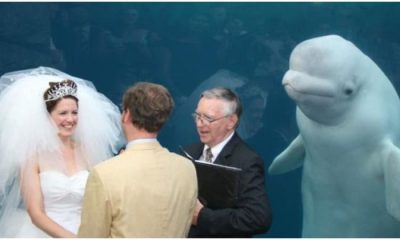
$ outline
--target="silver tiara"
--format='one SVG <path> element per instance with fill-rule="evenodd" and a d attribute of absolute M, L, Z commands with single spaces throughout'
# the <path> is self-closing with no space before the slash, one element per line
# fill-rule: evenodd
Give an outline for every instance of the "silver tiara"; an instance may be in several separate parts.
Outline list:
<path fill-rule="evenodd" d="M 61 98 L 65 96 L 72 96 L 77 97 L 77 86 L 73 81 L 69 80 L 64 80 L 64 81 L 54 84 L 48 92 L 45 99 L 45 102 L 52 101 Z"/>

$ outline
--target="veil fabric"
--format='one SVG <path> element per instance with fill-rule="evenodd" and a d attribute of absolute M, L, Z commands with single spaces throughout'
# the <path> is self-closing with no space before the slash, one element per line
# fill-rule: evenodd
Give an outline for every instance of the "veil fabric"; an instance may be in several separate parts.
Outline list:
<path fill-rule="evenodd" d="M 78 78 L 48 67 L 40 67 L 8 73 L 0 77 L 0 237 L 12 237 L 11 218 L 18 208 L 23 208 L 21 201 L 21 192 L 19 188 L 19 181 L 21 177 L 21 168 L 31 161 L 38 161 L 40 168 L 46 168 L 62 172 L 66 170 L 62 160 L 61 149 L 62 144 L 57 134 L 58 130 L 47 111 L 43 96 L 44 92 L 49 86 L 49 82 L 59 82 L 68 78 L 77 84 L 78 111 L 78 123 L 73 138 L 81 155 L 78 165 L 82 168 L 89 168 L 99 162 L 110 158 L 116 150 L 118 145 L 122 143 L 122 136 L 120 124 L 120 113 L 118 108 L 102 94 L 97 91 L 91 82 Z"/>

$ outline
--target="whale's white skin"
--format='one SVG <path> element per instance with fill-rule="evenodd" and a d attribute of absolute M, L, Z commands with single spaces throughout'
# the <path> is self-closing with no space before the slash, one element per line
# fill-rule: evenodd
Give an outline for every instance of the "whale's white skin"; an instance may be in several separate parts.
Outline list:
<path fill-rule="evenodd" d="M 303 228 L 302 233 L 304 237 L 400 237 L 400 100 L 389 80 L 375 63 L 350 42 L 336 35 L 329 35 L 308 40 L 297 45 L 290 57 L 289 69 L 284 76 L 283 84 L 287 93 L 297 104 L 296 115 L 300 133 L 290 145 L 274 159 L 269 169 L 269 174 L 279 174 L 303 166 L 302 185 L 303 215 Z"/>

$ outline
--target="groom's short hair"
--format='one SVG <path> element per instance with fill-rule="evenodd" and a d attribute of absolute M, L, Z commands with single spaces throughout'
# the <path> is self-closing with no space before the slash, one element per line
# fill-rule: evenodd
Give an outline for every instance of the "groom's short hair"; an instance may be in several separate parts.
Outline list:
<path fill-rule="evenodd" d="M 168 90 L 164 86 L 148 82 L 138 82 L 131 87 L 124 93 L 122 106 L 124 111 L 129 110 L 132 118 L 132 124 L 140 129 L 144 129 L 148 132 L 154 133 L 159 131 L 167 120 L 174 107 L 174 102 L 172 97 Z"/>

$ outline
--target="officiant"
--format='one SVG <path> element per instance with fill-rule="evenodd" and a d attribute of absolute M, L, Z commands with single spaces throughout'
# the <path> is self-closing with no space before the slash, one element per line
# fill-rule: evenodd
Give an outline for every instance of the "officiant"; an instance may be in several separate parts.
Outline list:
<path fill-rule="evenodd" d="M 236 131 L 238 126 L 242 108 L 239 98 L 233 91 L 227 88 L 215 88 L 204 91 L 201 95 L 197 107 L 193 115 L 200 141 L 200 142 L 184 147 L 183 151 L 188 155 L 196 159 L 214 164 L 236 167 L 242 170 L 239 178 L 238 195 L 237 202 L 233 207 L 219 208 L 215 208 L 207 207 L 206 203 L 198 200 L 192 221 L 192 225 L 189 233 L 189 237 L 248 237 L 268 231 L 272 222 L 272 215 L 268 200 L 265 186 L 264 167 L 262 158 L 256 153 L 248 147 L 246 143 L 242 140 Z"/>

